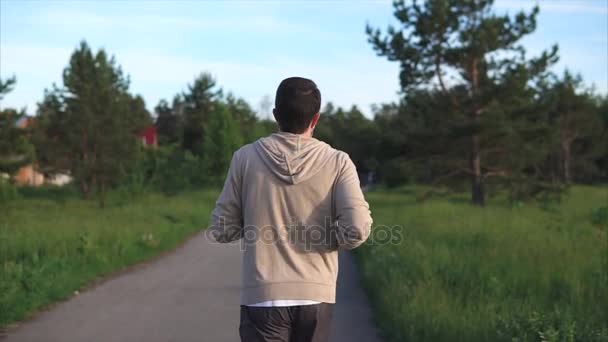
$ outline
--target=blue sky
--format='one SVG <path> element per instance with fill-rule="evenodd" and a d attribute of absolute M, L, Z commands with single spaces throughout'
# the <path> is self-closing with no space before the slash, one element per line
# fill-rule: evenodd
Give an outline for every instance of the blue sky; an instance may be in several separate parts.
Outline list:
<path fill-rule="evenodd" d="M 143 95 L 150 110 L 163 98 L 170 100 L 174 94 L 184 90 L 197 74 L 203 71 L 211 72 L 222 88 L 244 98 L 256 109 L 264 95 L 272 97 L 278 83 L 285 77 L 297 75 L 314 79 L 321 89 L 324 103 L 328 101 L 347 108 L 356 103 L 366 114 L 371 114 L 370 104 L 394 101 L 398 98 L 398 65 L 375 55 L 364 34 L 365 23 L 384 28 L 393 21 L 391 1 L 154 1 L 132 0 L 63 1 L 0 0 L 0 77 L 17 76 L 17 87 L 0 103 L 2 107 L 27 107 L 28 113 L 34 113 L 45 88 L 49 88 L 53 82 L 60 84 L 62 71 L 67 64 L 70 55 L 81 39 L 86 39 L 92 48 L 105 48 L 131 77 L 131 92 Z M 541 11 L 537 31 L 523 41 L 531 57 L 555 43 L 560 45 L 561 60 L 554 70 L 560 73 L 565 67 L 582 74 L 586 84 L 594 84 L 599 93 L 608 93 L 608 2 L 604 0 L 572 1 L 540 0 Z M 519 8 L 531 8 L 532 0 L 496 0 L 496 11 L 513 13 Z"/>

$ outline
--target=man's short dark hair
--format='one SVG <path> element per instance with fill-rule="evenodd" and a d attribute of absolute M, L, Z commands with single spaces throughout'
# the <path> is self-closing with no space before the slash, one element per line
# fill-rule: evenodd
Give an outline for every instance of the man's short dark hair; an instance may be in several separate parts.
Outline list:
<path fill-rule="evenodd" d="M 275 117 L 282 131 L 298 134 L 305 132 L 312 120 L 315 114 L 319 113 L 321 105 L 321 94 L 315 83 L 309 79 L 298 77 L 291 77 L 282 81 L 277 89 L 275 100 Z"/>

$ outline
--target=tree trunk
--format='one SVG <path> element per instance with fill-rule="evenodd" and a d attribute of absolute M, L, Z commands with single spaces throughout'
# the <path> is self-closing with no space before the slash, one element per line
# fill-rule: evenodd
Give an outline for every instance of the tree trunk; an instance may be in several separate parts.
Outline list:
<path fill-rule="evenodd" d="M 483 182 L 483 177 L 481 169 L 481 161 L 480 150 L 479 135 L 472 135 L 471 158 L 471 165 L 470 165 L 472 173 L 471 180 L 471 195 L 473 205 L 484 206 L 485 204 L 485 196 Z"/>
<path fill-rule="evenodd" d="M 566 141 L 562 143 L 562 157 L 563 177 L 563 181 L 567 184 L 571 184 L 571 162 L 570 143 Z"/>
<path fill-rule="evenodd" d="M 86 172 L 83 172 L 83 165 L 86 169 L 88 161 L 88 156 L 86 148 L 87 144 L 87 135 L 85 131 L 82 131 L 80 135 L 79 157 L 81 157 L 77 161 L 79 165 L 75 169 L 74 166 L 76 165 L 72 165 L 72 170 L 77 169 L 78 171 L 78 177 L 80 180 L 80 189 L 81 195 L 83 199 L 88 200 L 90 196 L 91 187 L 87 176 Z"/>
<path fill-rule="evenodd" d="M 90 197 L 90 186 L 84 178 L 80 180 L 80 191 L 83 199 L 88 200 Z"/>
<path fill-rule="evenodd" d="M 472 203 L 478 206 L 485 206 L 485 196 L 481 166 L 480 138 L 479 133 L 476 133 L 471 136 L 472 143 L 471 148 L 471 156 L 470 165 L 472 173 L 471 193 Z M 473 100 L 475 101 L 478 94 L 479 86 L 479 80 L 478 59 L 473 58 L 470 65 L 470 72 Z M 481 111 L 480 106 L 473 106 L 474 110 L 472 114 L 472 119 L 475 124 L 478 124 L 480 119 Z"/>

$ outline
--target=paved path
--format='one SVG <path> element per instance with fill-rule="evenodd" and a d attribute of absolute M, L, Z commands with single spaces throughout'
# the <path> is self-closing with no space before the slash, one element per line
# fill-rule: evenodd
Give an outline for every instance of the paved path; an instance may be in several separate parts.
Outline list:
<path fill-rule="evenodd" d="M 98 286 L 56 306 L 52 310 L 42 313 L 15 329 L 10 330 L 5 340 L 9 342 L 72 342 L 109 342 L 126 341 L 168 342 L 195 341 L 209 342 L 238 341 L 239 301 L 239 291 L 241 264 L 241 254 L 237 246 L 210 244 L 201 233 L 175 252 L 102 283 Z M 366 297 L 358 285 L 358 275 L 351 255 L 343 252 L 340 256 L 340 268 L 337 305 L 334 314 L 331 342 L 351 341 L 374 342 L 379 341 L 374 330 Z"/>

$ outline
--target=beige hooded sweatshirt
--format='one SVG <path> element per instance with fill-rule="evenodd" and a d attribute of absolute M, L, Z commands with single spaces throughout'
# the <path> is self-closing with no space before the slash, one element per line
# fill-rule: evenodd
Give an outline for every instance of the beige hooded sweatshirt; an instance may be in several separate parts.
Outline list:
<path fill-rule="evenodd" d="M 241 305 L 245 305 L 272 300 L 304 299 L 335 304 L 336 283 L 338 268 L 338 248 L 352 249 L 360 245 L 368 238 L 372 221 L 368 205 L 361 190 L 355 166 L 348 155 L 314 138 L 306 138 L 296 134 L 280 132 L 244 146 L 234 153 L 223 190 L 211 215 L 211 226 L 208 231 L 215 241 L 223 243 L 240 241 L 243 253 Z"/>

